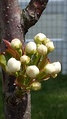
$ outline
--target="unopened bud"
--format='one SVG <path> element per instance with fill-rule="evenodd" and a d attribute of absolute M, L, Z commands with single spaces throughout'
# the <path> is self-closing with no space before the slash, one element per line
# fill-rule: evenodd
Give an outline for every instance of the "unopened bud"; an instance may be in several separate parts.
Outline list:
<path fill-rule="evenodd" d="M 43 42 L 44 45 L 46 45 L 46 43 L 50 42 L 50 39 L 46 37 Z"/>
<path fill-rule="evenodd" d="M 47 73 L 45 74 L 50 74 L 55 73 L 55 68 L 53 64 L 51 63 L 52 64 L 48 64 L 44 67 L 44 71 Z"/>
<path fill-rule="evenodd" d="M 59 73 L 61 70 L 61 63 L 59 62 L 53 62 L 55 63 L 51 63 L 55 66 L 55 73 Z"/>
<path fill-rule="evenodd" d="M 37 78 L 35 77 L 39 74 L 39 70 L 38 67 L 34 66 L 36 65 L 30 65 L 32 66 L 28 66 L 26 70 L 26 74 L 31 78 Z"/>
<path fill-rule="evenodd" d="M 14 49 L 18 49 L 21 48 L 22 44 L 20 40 L 17 38 L 16 38 L 11 41 L 11 45 Z"/>
<path fill-rule="evenodd" d="M 60 62 L 53 62 L 55 63 L 48 64 L 44 67 L 44 71 L 48 74 L 54 74 L 52 75 L 59 73 L 61 70 L 61 66 Z"/>
<path fill-rule="evenodd" d="M 40 90 L 41 88 L 41 83 L 37 82 L 33 82 L 31 85 L 31 89 L 37 91 L 35 90 Z"/>
<path fill-rule="evenodd" d="M 47 53 L 47 47 L 44 45 L 42 44 L 38 46 L 37 49 L 38 53 L 43 54 L 41 55 L 46 55 Z"/>
<path fill-rule="evenodd" d="M 7 63 L 7 68 L 10 73 L 14 73 L 20 70 L 21 66 L 21 65 L 20 61 L 19 61 L 14 58 L 10 58 Z"/>
<path fill-rule="evenodd" d="M 32 54 L 36 53 L 36 44 L 33 42 L 29 42 L 26 46 L 26 52 L 30 54 Z"/>
<path fill-rule="evenodd" d="M 39 33 L 34 37 L 34 41 L 38 44 L 42 43 L 46 37 L 43 33 Z"/>
<path fill-rule="evenodd" d="M 47 47 L 49 52 L 53 51 L 55 48 L 53 42 L 49 41 L 51 42 L 46 43 L 46 47 Z"/>
<path fill-rule="evenodd" d="M 30 62 L 30 58 L 26 55 L 24 55 L 20 57 L 20 60 L 23 65 L 23 63 L 28 64 Z"/>

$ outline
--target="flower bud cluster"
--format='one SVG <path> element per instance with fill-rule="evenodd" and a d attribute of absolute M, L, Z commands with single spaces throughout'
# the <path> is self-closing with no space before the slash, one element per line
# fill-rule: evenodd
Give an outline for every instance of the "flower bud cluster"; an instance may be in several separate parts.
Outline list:
<path fill-rule="evenodd" d="M 41 83 L 39 83 L 45 79 L 49 79 L 50 76 L 54 78 L 58 75 L 57 74 L 61 71 L 61 66 L 60 62 L 58 62 L 50 63 L 47 59 L 46 61 L 48 53 L 53 51 L 55 47 L 54 46 L 53 42 L 49 39 L 42 33 L 37 34 L 34 38 L 34 42 L 30 42 L 26 44 L 26 46 L 22 48 L 22 44 L 20 40 L 17 38 L 14 39 L 10 42 L 12 43 L 6 43 L 10 45 L 10 49 L 9 46 L 7 51 L 11 54 L 9 55 L 12 55 L 12 57 L 8 58 L 6 65 L 6 72 L 12 75 L 15 75 L 17 79 L 17 83 L 18 81 L 22 82 L 22 84 L 25 88 L 24 87 L 25 91 L 27 89 L 37 90 L 41 89 Z M 19 82 L 20 86 L 21 88 L 21 85 Z M 21 80 L 23 81 L 20 81 Z"/>
<path fill-rule="evenodd" d="M 34 40 L 36 44 L 38 44 L 42 45 L 37 48 L 39 49 L 41 50 L 37 50 L 42 53 L 42 51 L 45 51 L 47 53 L 48 52 L 52 52 L 55 48 L 55 47 L 52 41 L 48 38 L 42 33 L 38 33 L 34 38 Z M 44 48 L 44 46 L 45 46 L 45 47 Z M 41 48 L 39 48 L 39 47 L 40 47 Z M 43 48 L 42 49 L 42 47 L 43 47 Z"/>

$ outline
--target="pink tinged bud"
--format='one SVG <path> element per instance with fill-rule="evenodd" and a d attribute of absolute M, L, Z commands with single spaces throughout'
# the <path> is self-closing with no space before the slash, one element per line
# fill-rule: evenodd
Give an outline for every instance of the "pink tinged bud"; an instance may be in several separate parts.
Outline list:
<path fill-rule="evenodd" d="M 28 64 L 30 62 L 30 58 L 26 55 L 24 55 L 20 57 L 20 60 L 23 65 L 23 63 Z"/>
<path fill-rule="evenodd" d="M 19 61 L 14 58 L 10 58 L 7 63 L 7 68 L 10 73 L 14 73 L 20 70 L 21 66 L 21 65 L 20 61 Z"/>
<path fill-rule="evenodd" d="M 38 46 L 37 49 L 38 53 L 43 54 L 41 55 L 46 55 L 47 53 L 47 47 L 44 45 L 42 44 Z"/>
<path fill-rule="evenodd" d="M 35 77 L 39 74 L 39 70 L 38 67 L 34 66 L 36 65 L 30 65 L 32 66 L 28 66 L 26 70 L 26 74 L 31 78 L 37 78 Z"/>
<path fill-rule="evenodd" d="M 17 38 L 16 38 L 12 40 L 11 43 L 11 47 L 15 48 L 13 49 L 17 49 L 21 48 L 22 44 L 20 40 Z"/>
<path fill-rule="evenodd" d="M 53 51 L 55 48 L 53 42 L 49 41 L 51 42 L 46 43 L 46 46 L 49 52 Z"/>
<path fill-rule="evenodd" d="M 26 46 L 26 52 L 30 54 L 32 54 L 36 53 L 36 44 L 33 42 L 29 42 Z"/>
<path fill-rule="evenodd" d="M 38 44 L 43 42 L 46 37 L 43 33 L 39 33 L 34 37 L 34 41 Z"/>
<path fill-rule="evenodd" d="M 53 62 L 55 63 L 51 63 L 54 65 L 55 69 L 55 73 L 59 73 L 61 70 L 61 63 L 59 62 Z"/>
<path fill-rule="evenodd" d="M 41 88 L 41 83 L 37 82 L 33 82 L 31 85 L 31 89 L 37 91 L 35 90 L 40 90 Z"/>

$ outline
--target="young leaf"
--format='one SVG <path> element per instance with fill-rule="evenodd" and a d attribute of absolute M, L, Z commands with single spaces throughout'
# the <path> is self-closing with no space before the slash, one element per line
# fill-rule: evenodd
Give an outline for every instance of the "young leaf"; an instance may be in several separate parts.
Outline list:
<path fill-rule="evenodd" d="M 6 66 L 6 59 L 4 55 L 2 53 L 0 56 L 0 63 L 1 67 L 5 70 Z"/>
<path fill-rule="evenodd" d="M 14 50 L 9 48 L 10 49 L 6 49 L 6 53 L 10 54 L 12 57 L 16 58 L 16 54 Z"/>
<path fill-rule="evenodd" d="M 11 48 L 10 42 L 6 40 L 3 40 L 7 47 L 10 48 Z"/>

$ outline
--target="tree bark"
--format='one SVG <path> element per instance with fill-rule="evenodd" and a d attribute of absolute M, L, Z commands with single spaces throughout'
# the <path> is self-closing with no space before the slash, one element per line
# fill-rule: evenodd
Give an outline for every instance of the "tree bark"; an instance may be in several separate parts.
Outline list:
<path fill-rule="evenodd" d="M 1 48 L 1 52 L 5 51 L 6 47 L 3 42 L 3 39 L 5 39 L 9 41 L 9 43 L 12 39 L 17 38 L 19 38 L 22 42 L 24 44 L 25 35 L 29 28 L 35 24 L 37 22 L 46 6 L 46 5 L 48 1 L 49 0 L 31 0 L 29 4 L 26 8 L 21 11 L 20 7 L 18 5 L 18 1 L 16 0 L 0 0 L 0 32 Z M 11 76 L 7 74 L 3 71 L 2 70 L 3 76 L 3 81 L 2 79 L 3 89 L 3 93 L 4 105 L 5 119 L 31 119 L 31 109 L 30 96 L 30 92 L 27 93 L 20 97 L 16 94 L 17 86 L 15 85 L 14 84 L 15 77 L 13 76 Z"/>

